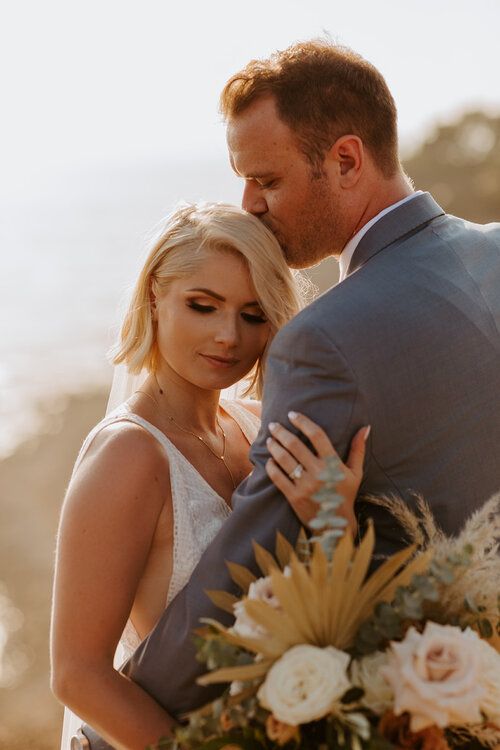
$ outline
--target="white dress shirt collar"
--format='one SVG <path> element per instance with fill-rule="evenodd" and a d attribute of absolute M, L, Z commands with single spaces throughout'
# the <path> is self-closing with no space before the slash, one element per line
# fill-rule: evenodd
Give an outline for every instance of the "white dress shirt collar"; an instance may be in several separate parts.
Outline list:
<path fill-rule="evenodd" d="M 372 226 L 380 219 L 391 211 L 418 196 L 424 191 L 419 190 L 397 202 L 389 206 L 384 209 L 364 225 L 349 241 L 344 248 L 339 258 L 339 283 L 346 278 L 349 265 L 355 250 L 361 239 Z"/>

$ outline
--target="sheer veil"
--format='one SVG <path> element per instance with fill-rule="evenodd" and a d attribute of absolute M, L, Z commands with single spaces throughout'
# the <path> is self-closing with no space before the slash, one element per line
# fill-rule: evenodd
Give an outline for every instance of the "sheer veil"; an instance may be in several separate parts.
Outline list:
<path fill-rule="evenodd" d="M 128 372 L 126 365 L 121 364 L 114 367 L 113 378 L 106 410 L 106 416 L 131 397 L 134 392 L 138 390 L 145 381 L 148 375 L 148 371 L 142 370 L 138 375 L 133 375 Z"/>

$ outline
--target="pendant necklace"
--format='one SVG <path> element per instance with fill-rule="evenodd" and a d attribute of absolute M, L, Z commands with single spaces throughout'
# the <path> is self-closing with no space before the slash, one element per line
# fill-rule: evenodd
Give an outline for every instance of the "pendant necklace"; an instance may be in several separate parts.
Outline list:
<path fill-rule="evenodd" d="M 212 446 L 200 435 L 182 426 L 169 414 L 164 414 L 177 428 L 186 433 L 191 435 L 200 441 L 212 454 L 216 458 L 222 462 L 226 469 L 230 477 L 233 489 L 236 489 L 237 485 L 232 472 L 226 461 L 226 434 L 217 415 L 216 416 L 216 423 L 222 435 L 222 450 L 221 454 L 214 450 Z M 150 394 L 145 391 L 139 389 L 134 393 L 141 393 L 151 399 L 156 405 L 159 410 L 160 407 L 158 401 Z M 154 376 L 161 396 L 164 392 L 159 383 L 155 374 Z"/>

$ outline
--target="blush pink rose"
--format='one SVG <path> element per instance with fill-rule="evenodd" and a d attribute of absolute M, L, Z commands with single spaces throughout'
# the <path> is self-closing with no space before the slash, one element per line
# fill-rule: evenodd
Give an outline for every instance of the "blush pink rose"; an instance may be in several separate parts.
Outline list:
<path fill-rule="evenodd" d="M 394 693 L 394 712 L 397 716 L 407 711 L 411 715 L 410 728 L 414 733 L 433 725 L 440 727 L 480 722 L 482 718 L 480 709 L 485 690 L 480 679 L 482 658 L 480 637 L 469 628 L 464 631 L 457 627 L 440 625 L 428 621 L 422 634 L 410 627 L 402 643 L 392 642 L 388 654 L 388 665 L 381 669 L 381 673 L 389 681 Z"/>

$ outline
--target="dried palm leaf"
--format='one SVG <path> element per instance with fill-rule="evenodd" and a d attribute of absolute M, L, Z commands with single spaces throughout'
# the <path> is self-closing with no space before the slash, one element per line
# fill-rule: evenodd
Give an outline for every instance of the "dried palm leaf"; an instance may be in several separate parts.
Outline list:
<path fill-rule="evenodd" d="M 227 667 L 216 670 L 202 676 L 197 679 L 197 683 L 203 686 L 219 683 L 223 683 L 237 681 L 247 681 L 259 678 L 265 676 L 274 662 L 271 660 L 264 660 L 241 666 Z"/>
<path fill-rule="evenodd" d="M 206 594 L 215 606 L 231 614 L 234 614 L 234 606 L 238 601 L 237 597 L 227 592 L 219 590 L 205 590 Z"/>
<path fill-rule="evenodd" d="M 289 564 L 291 557 L 294 553 L 294 548 L 282 534 L 278 530 L 276 540 L 276 557 L 282 569 L 283 569 Z"/>
<path fill-rule="evenodd" d="M 276 610 L 276 609 L 263 601 L 246 599 L 244 603 L 245 609 L 250 618 L 283 644 L 283 651 L 300 642 L 304 642 L 302 632 L 297 621 L 285 612 Z"/>
<path fill-rule="evenodd" d="M 278 564 L 270 552 L 269 552 L 255 541 L 253 543 L 253 547 L 256 561 L 264 576 L 268 576 L 272 570 L 278 568 Z"/>
<path fill-rule="evenodd" d="M 275 568 L 271 573 L 273 591 L 281 606 L 281 612 L 263 601 L 245 600 L 244 604 L 247 614 L 281 644 L 285 650 L 298 643 L 308 643 L 322 647 L 329 645 L 342 649 L 350 647 L 360 623 L 371 615 L 378 602 L 392 600 L 398 587 L 409 583 L 415 574 L 425 571 L 430 563 L 431 552 L 423 553 L 411 559 L 415 551 L 414 547 L 398 553 L 383 564 L 370 578 L 366 579 L 374 544 L 373 528 L 369 528 L 358 549 L 354 547 L 352 537 L 347 532 L 338 545 L 329 564 L 321 545 L 316 545 L 308 565 L 300 562 L 293 554 L 287 575 Z"/>
<path fill-rule="evenodd" d="M 242 590 L 244 594 L 247 594 L 250 584 L 256 580 L 256 576 L 249 570 L 243 566 L 236 563 L 226 561 L 229 573 L 232 579 L 236 584 Z"/>
<path fill-rule="evenodd" d="M 279 658 L 283 653 L 283 643 L 278 639 L 267 633 L 253 637 L 243 636 L 231 629 L 225 628 L 221 623 L 209 618 L 203 618 L 202 622 L 212 627 L 219 633 L 223 635 L 225 640 L 230 643 L 253 653 L 274 659 Z M 207 636 L 208 629 L 206 629 L 199 635 Z"/>

